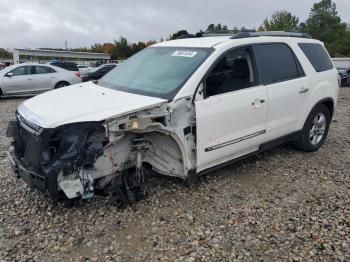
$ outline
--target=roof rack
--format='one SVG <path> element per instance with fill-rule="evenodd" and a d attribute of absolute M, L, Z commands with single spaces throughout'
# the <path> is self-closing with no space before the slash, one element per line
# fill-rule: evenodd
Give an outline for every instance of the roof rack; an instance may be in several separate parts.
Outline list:
<path fill-rule="evenodd" d="M 190 34 L 181 36 L 176 39 L 180 39 L 190 38 L 205 37 L 226 36 L 231 36 L 231 39 L 238 39 L 254 37 L 266 36 L 277 37 L 287 37 L 308 38 L 313 38 L 307 33 L 292 32 L 284 31 L 266 31 L 258 32 L 255 30 L 244 29 L 237 33 L 236 31 L 211 31 L 199 32 L 195 34 Z"/>
<path fill-rule="evenodd" d="M 178 39 L 194 38 L 201 37 L 207 37 L 224 36 L 233 36 L 237 34 L 236 32 L 230 31 L 200 31 L 195 34 L 191 34 L 183 35 L 177 38 Z"/>
<path fill-rule="evenodd" d="M 307 33 L 292 32 L 282 31 L 264 31 L 260 32 L 241 32 L 231 37 L 231 39 L 237 39 L 253 37 L 267 36 L 278 37 L 288 37 L 307 38 L 313 38 Z"/>

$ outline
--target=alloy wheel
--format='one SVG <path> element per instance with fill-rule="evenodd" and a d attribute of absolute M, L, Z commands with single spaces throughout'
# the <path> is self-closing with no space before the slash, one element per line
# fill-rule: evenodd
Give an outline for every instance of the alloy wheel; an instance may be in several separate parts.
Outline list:
<path fill-rule="evenodd" d="M 321 141 L 325 133 L 327 122 L 327 121 L 326 117 L 324 113 L 318 113 L 314 118 L 312 124 L 309 134 L 309 136 L 311 144 L 316 145 Z"/>

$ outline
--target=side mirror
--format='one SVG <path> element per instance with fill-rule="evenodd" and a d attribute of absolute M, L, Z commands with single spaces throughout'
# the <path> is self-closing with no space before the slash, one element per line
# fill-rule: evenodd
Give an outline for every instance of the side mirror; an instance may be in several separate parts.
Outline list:
<path fill-rule="evenodd" d="M 7 77 L 12 77 L 14 74 L 10 72 L 5 75 Z"/>

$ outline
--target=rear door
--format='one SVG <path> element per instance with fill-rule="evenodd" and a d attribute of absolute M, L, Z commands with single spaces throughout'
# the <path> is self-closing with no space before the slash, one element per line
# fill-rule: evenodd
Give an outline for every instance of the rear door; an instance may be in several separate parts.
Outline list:
<path fill-rule="evenodd" d="M 33 92 L 34 88 L 33 75 L 32 70 L 33 70 L 32 66 L 20 66 L 7 73 L 11 73 L 14 75 L 10 76 L 6 76 L 6 74 L 3 78 L 3 88 L 4 93 L 11 95 L 12 94 L 19 94 L 23 93 L 24 94 Z"/>
<path fill-rule="evenodd" d="M 197 172 L 249 153 L 258 150 L 260 144 L 265 138 L 265 124 L 268 100 L 265 86 L 260 86 L 257 76 L 253 49 L 250 45 L 245 47 L 237 48 L 231 50 L 220 58 L 214 68 L 208 72 L 207 76 L 202 83 L 204 87 L 204 99 L 195 101 L 197 129 Z"/>
<path fill-rule="evenodd" d="M 42 65 L 44 66 L 35 66 L 35 75 L 33 75 L 33 79 L 35 87 L 36 92 L 41 92 L 46 90 L 53 89 L 56 82 L 57 76 L 57 72 L 53 69 L 50 67 L 46 66 Z"/>
<path fill-rule="evenodd" d="M 265 44 L 259 44 L 255 46 L 257 57 L 257 61 L 260 77 L 266 88 L 269 103 L 266 124 L 267 139 L 270 140 L 289 134 L 298 129 L 298 123 L 309 89 L 304 72 L 297 58 L 291 48 L 286 43 L 267 43 Z"/>

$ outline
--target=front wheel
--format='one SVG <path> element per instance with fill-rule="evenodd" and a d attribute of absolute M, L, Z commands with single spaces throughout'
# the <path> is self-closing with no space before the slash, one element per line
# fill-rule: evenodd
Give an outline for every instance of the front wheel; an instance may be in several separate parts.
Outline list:
<path fill-rule="evenodd" d="M 329 109 L 325 105 L 321 104 L 315 107 L 311 112 L 308 117 L 304 125 L 300 138 L 296 141 L 295 146 L 300 149 L 304 151 L 310 152 L 318 150 L 323 144 L 327 136 L 330 124 L 331 119 L 331 115 Z"/>

